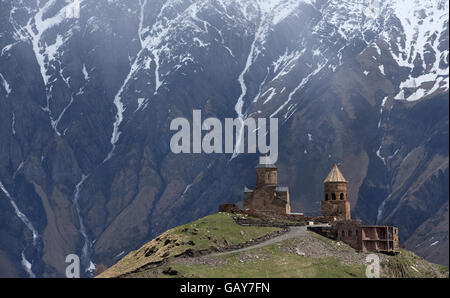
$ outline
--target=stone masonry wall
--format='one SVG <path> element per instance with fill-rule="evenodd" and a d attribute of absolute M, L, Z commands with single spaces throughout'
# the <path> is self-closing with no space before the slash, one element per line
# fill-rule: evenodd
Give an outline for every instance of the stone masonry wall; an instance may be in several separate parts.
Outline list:
<path fill-rule="evenodd" d="M 336 217 L 336 221 L 350 220 L 350 204 L 349 202 L 345 200 L 346 201 L 335 200 L 337 201 L 322 201 L 321 204 L 322 211 L 322 215 L 326 217 L 330 216 L 331 217 Z"/>

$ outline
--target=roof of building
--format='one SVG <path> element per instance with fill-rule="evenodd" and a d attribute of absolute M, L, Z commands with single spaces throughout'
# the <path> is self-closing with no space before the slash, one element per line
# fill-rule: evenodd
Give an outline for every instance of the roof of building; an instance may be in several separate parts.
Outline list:
<path fill-rule="evenodd" d="M 281 192 L 288 192 L 289 190 L 289 188 L 288 187 L 284 187 L 278 186 L 276 189 L 276 191 Z"/>
<path fill-rule="evenodd" d="M 253 190 L 246 187 L 245 186 L 244 190 L 245 193 L 249 193 L 254 191 Z"/>
<path fill-rule="evenodd" d="M 324 181 L 324 183 L 331 182 L 347 182 L 345 178 L 341 172 L 336 164 L 334 164 L 334 166 L 330 172 L 327 177 Z"/>
<path fill-rule="evenodd" d="M 258 168 L 277 168 L 270 158 L 266 155 L 267 156 L 262 157 L 259 159 L 259 163 L 257 167 Z"/>
<path fill-rule="evenodd" d="M 273 164 L 258 164 L 256 168 L 271 168 L 276 169 L 277 167 Z"/>

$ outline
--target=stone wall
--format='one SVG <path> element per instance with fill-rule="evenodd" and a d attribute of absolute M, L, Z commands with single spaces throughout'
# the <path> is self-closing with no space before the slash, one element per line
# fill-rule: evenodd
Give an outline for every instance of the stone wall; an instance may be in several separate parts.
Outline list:
<path fill-rule="evenodd" d="M 327 238 L 335 240 L 337 239 L 336 230 L 332 227 L 313 226 L 309 226 L 306 228 L 310 231 L 314 232 Z"/>
<path fill-rule="evenodd" d="M 361 221 L 357 220 L 345 221 L 335 223 L 334 228 L 336 232 L 337 240 L 341 241 L 347 244 L 353 248 L 359 251 L 363 251 L 362 244 L 362 226 Z"/>
<path fill-rule="evenodd" d="M 232 213 L 238 213 L 240 209 L 234 204 L 224 204 L 219 206 L 219 212 Z"/>
<path fill-rule="evenodd" d="M 305 222 L 305 216 L 302 214 L 289 214 L 276 212 L 269 210 L 243 210 L 242 213 L 248 216 L 253 217 L 259 218 L 267 220 L 281 220 L 290 221 Z"/>
<path fill-rule="evenodd" d="M 289 192 L 287 191 L 279 191 L 275 192 L 275 199 L 273 203 L 274 204 L 280 204 L 279 209 L 280 207 L 280 210 L 284 209 L 284 213 L 288 214 L 291 213 L 290 201 Z"/>
<path fill-rule="evenodd" d="M 347 183 L 345 182 L 329 182 L 324 184 L 325 201 L 330 200 L 328 201 L 337 200 L 347 200 Z"/>
<path fill-rule="evenodd" d="M 339 200 L 330 200 L 326 201 L 322 201 L 321 204 L 322 211 L 322 215 L 326 217 L 336 217 L 336 220 L 340 221 L 349 220 L 350 220 L 350 204 L 348 201 L 344 200 L 343 201 Z"/>
<path fill-rule="evenodd" d="M 362 226 L 362 251 L 372 251 L 393 252 L 398 251 L 399 247 L 398 228 L 391 226 Z"/>
<path fill-rule="evenodd" d="M 266 185 L 274 185 L 274 186 L 278 184 L 277 175 L 277 168 L 257 168 L 256 171 L 256 187 L 258 187 Z"/>
<path fill-rule="evenodd" d="M 289 192 L 277 192 L 275 186 L 268 185 L 257 188 L 252 192 L 246 192 L 244 195 L 244 209 L 260 211 L 271 211 L 282 214 L 290 213 Z"/>
<path fill-rule="evenodd" d="M 349 220 L 347 221 L 340 221 L 332 223 L 331 227 L 308 227 L 308 229 L 328 238 L 344 242 L 356 250 L 364 252 L 370 251 L 388 253 L 396 253 L 399 248 L 398 230 L 396 227 L 388 226 L 365 226 L 358 220 Z"/>

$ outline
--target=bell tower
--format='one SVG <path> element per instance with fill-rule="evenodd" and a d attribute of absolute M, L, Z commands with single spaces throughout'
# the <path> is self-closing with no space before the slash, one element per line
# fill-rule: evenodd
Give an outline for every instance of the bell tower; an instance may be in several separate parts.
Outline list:
<path fill-rule="evenodd" d="M 334 166 L 326 178 L 324 182 L 324 200 L 321 205 L 322 207 L 322 215 L 325 216 L 334 217 L 339 221 L 350 220 L 350 204 L 347 198 L 347 182 L 343 175 L 336 164 Z"/>
<path fill-rule="evenodd" d="M 257 187 L 266 186 L 277 186 L 278 183 L 277 178 L 277 168 L 275 165 L 265 164 L 261 164 L 256 167 L 256 185 Z"/>
<path fill-rule="evenodd" d="M 291 212 L 290 203 L 289 188 L 280 186 L 278 185 L 277 168 L 274 164 L 266 163 L 261 163 L 256 168 L 256 184 L 253 190 L 246 187 L 244 190 L 244 209 L 246 209 L 261 212 L 266 212 L 280 214 L 288 214 Z"/>

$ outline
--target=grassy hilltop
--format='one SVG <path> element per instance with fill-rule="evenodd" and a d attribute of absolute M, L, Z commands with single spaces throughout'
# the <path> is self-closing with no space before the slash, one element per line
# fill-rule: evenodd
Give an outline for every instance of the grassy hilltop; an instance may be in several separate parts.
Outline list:
<path fill-rule="evenodd" d="M 282 229 L 273 227 L 265 227 L 243 226 L 236 224 L 230 214 L 220 213 L 205 217 L 194 222 L 169 230 L 126 256 L 116 264 L 98 276 L 102 278 L 115 277 L 141 278 L 150 277 L 274 277 L 365 277 L 367 253 L 359 253 L 344 243 L 331 240 L 309 231 L 300 236 L 251 249 L 251 246 L 245 250 L 223 253 L 219 252 L 250 245 L 256 238 L 262 242 L 266 239 L 282 233 Z M 402 249 L 399 255 L 393 256 L 378 254 L 381 261 L 381 277 L 448 277 L 448 267 L 430 263 L 410 252 Z"/>

